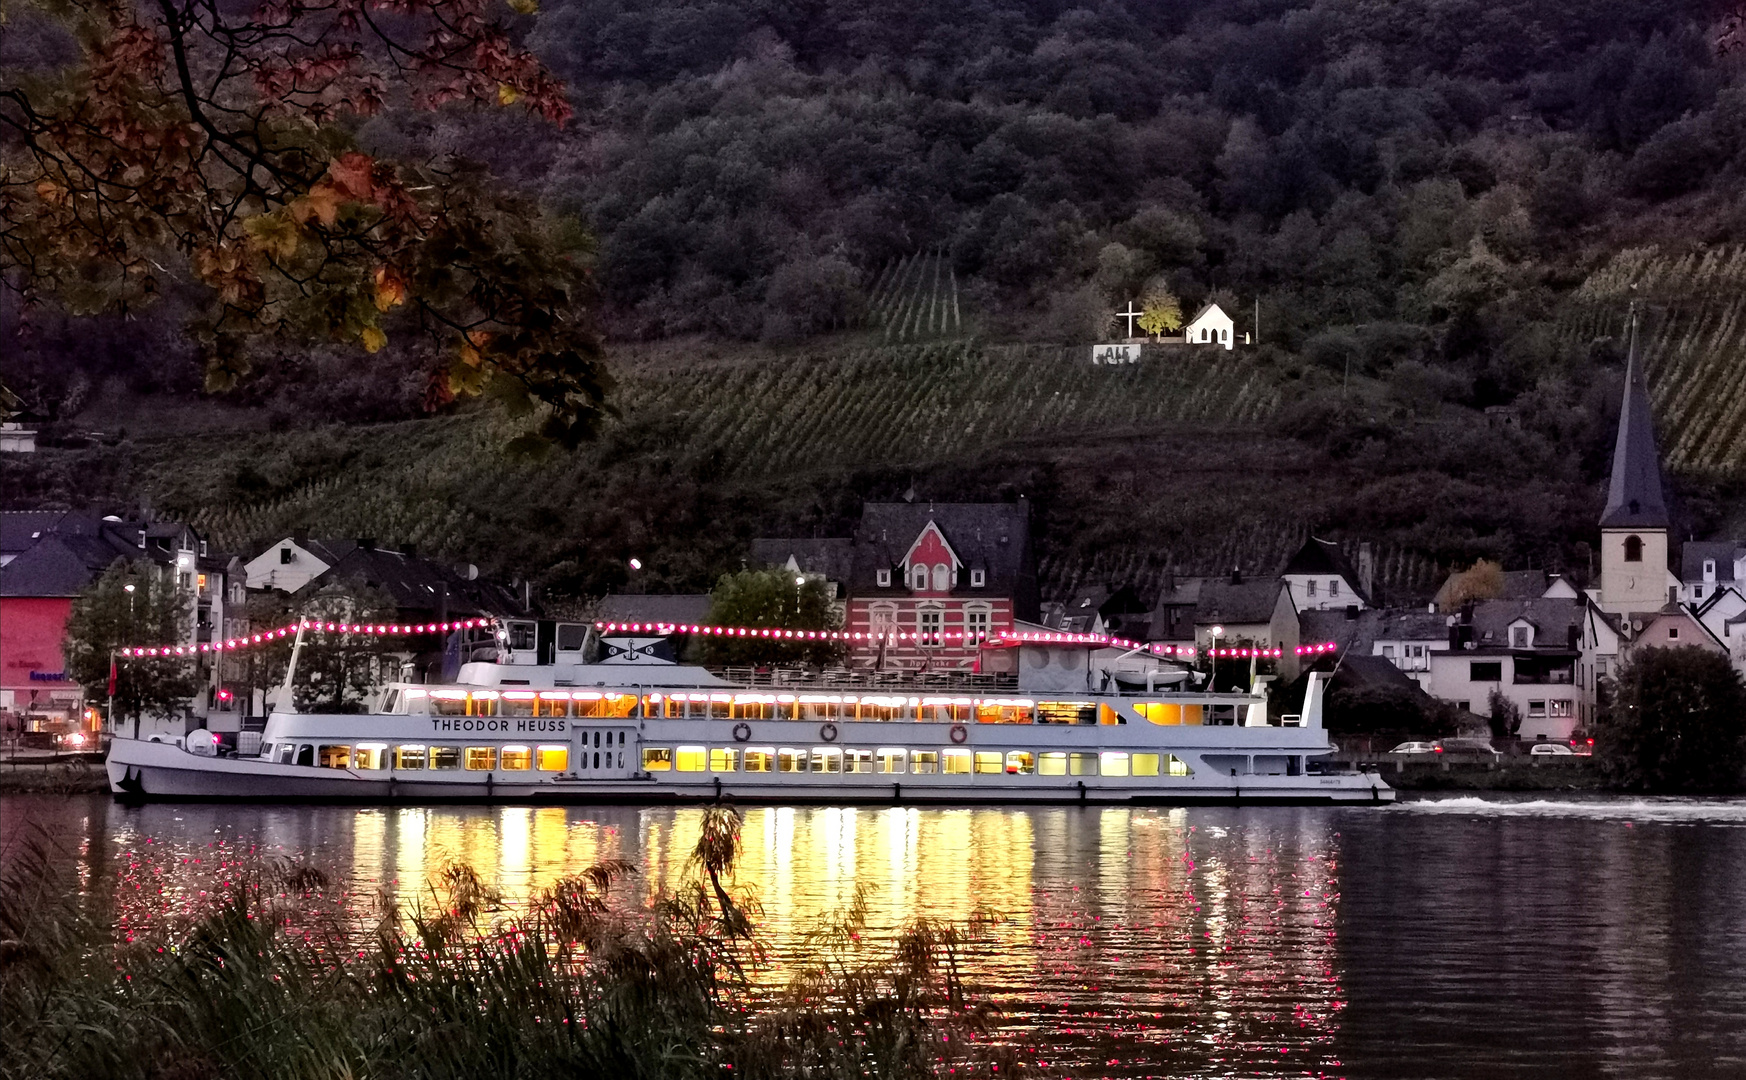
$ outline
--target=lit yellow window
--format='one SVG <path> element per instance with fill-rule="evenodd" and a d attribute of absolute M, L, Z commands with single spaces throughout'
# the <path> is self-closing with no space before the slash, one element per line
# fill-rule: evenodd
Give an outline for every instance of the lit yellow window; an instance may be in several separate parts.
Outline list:
<path fill-rule="evenodd" d="M 536 715 L 536 695 L 529 691 L 511 691 L 502 693 L 500 701 L 500 714 L 509 717 L 530 717 Z"/>
<path fill-rule="evenodd" d="M 942 772 L 948 775 L 966 775 L 972 772 L 972 756 L 969 750 L 946 750 L 942 752 L 943 764 Z"/>
<path fill-rule="evenodd" d="M 744 771 L 751 773 L 767 773 L 772 771 L 775 754 L 774 747 L 761 747 L 753 748 L 749 747 L 744 752 Z"/>
<path fill-rule="evenodd" d="M 733 748 L 722 748 L 718 747 L 710 749 L 709 758 L 710 772 L 727 773 L 735 772 L 737 768 L 739 751 Z"/>
<path fill-rule="evenodd" d="M 567 769 L 568 761 L 568 747 L 560 745 L 542 745 L 537 748 L 537 766 L 540 771 L 553 772 L 562 772 Z"/>
<path fill-rule="evenodd" d="M 1137 776 L 1159 776 L 1159 755 L 1152 753 L 1133 753 L 1130 758 L 1132 775 Z"/>
<path fill-rule="evenodd" d="M 570 696 L 568 692 L 541 692 L 539 696 L 538 715 L 553 717 L 563 717 L 568 714 L 570 705 Z"/>
<path fill-rule="evenodd" d="M 671 748 L 653 747 L 645 747 L 642 751 L 642 766 L 645 771 L 668 771 L 672 769 L 673 763 L 673 752 Z"/>
<path fill-rule="evenodd" d="M 777 753 L 778 771 L 785 773 L 795 773 L 807 771 L 808 763 L 807 751 L 801 749 L 791 748 L 781 748 Z"/>
<path fill-rule="evenodd" d="M 349 745 L 320 745 L 318 751 L 318 762 L 320 766 L 330 768 L 345 769 L 350 767 L 351 749 Z"/>
<path fill-rule="evenodd" d="M 1052 776 L 1062 776 L 1067 774 L 1067 754 L 1063 752 L 1043 752 L 1040 756 L 1038 771 L 1039 775 Z"/>
<path fill-rule="evenodd" d="M 1129 753 L 1116 751 L 1117 752 L 1103 752 L 1101 756 L 1101 774 L 1107 776 L 1129 776 Z"/>
<path fill-rule="evenodd" d="M 933 774 L 937 772 L 939 755 L 937 751 L 927 750 L 916 750 L 911 753 L 911 772 L 917 774 Z"/>
<path fill-rule="evenodd" d="M 1201 725 L 1201 705 L 1183 705 L 1175 703 L 1140 703 L 1132 706 L 1141 718 L 1155 724 L 1170 726 L 1181 725 Z"/>
<path fill-rule="evenodd" d="M 387 747 L 384 743 L 364 743 L 357 746 L 354 753 L 353 768 L 361 770 L 380 770 L 386 767 Z"/>
<path fill-rule="evenodd" d="M 816 773 L 840 773 L 842 770 L 843 752 L 834 748 L 814 748 L 811 753 L 811 763 L 812 771 Z"/>
<path fill-rule="evenodd" d="M 901 774 L 906 772 L 906 764 L 907 754 L 905 750 L 900 748 L 879 748 L 875 753 L 878 772 L 884 774 Z"/>
<path fill-rule="evenodd" d="M 1069 774 L 1077 776 L 1084 775 L 1098 775 L 1098 754 L 1086 752 L 1074 752 L 1069 754 Z"/>
<path fill-rule="evenodd" d="M 460 748 L 453 746 L 432 746 L 429 752 L 429 767 L 433 770 L 458 770 L 461 766 L 461 759 Z"/>
<path fill-rule="evenodd" d="M 676 771 L 689 772 L 701 772 L 705 770 L 707 755 L 704 746 L 681 746 L 676 749 L 675 760 Z"/>
<path fill-rule="evenodd" d="M 489 771 L 496 768 L 497 756 L 497 749 L 493 747 L 466 747 L 465 752 L 466 769 L 470 771 Z"/>
<path fill-rule="evenodd" d="M 1192 771 L 1184 761 L 1174 755 L 1167 755 L 1167 774 L 1174 777 L 1185 777 L 1191 775 Z"/>
<path fill-rule="evenodd" d="M 505 745 L 501 752 L 500 768 L 504 770 L 523 771 L 530 770 L 532 763 L 532 753 L 529 747 L 522 745 Z"/>
<path fill-rule="evenodd" d="M 468 714 L 468 700 L 465 692 L 439 690 L 431 693 L 431 713 L 441 716 L 460 716 Z"/>
<path fill-rule="evenodd" d="M 1034 759 L 1032 753 L 1027 751 L 1011 751 L 1006 754 L 1005 765 L 1005 770 L 1008 774 L 1029 775 L 1034 772 Z"/>
<path fill-rule="evenodd" d="M 1004 774 L 1004 755 L 999 751 L 977 751 L 974 755 L 974 771 L 979 774 Z"/>
<path fill-rule="evenodd" d="M 485 717 L 498 715 L 498 694 L 494 691 L 477 691 L 469 694 L 469 703 L 470 715 Z"/>
<path fill-rule="evenodd" d="M 404 744 L 396 747 L 394 755 L 394 768 L 398 770 L 416 771 L 424 769 L 426 764 L 426 747 L 421 744 Z"/>
<path fill-rule="evenodd" d="M 844 773 L 871 773 L 873 769 L 873 756 L 871 750 L 859 749 L 844 750 Z"/>

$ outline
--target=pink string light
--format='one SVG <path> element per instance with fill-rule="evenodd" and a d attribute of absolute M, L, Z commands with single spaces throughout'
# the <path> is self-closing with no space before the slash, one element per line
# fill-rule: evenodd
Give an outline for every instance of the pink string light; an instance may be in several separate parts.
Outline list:
<path fill-rule="evenodd" d="M 221 641 L 181 646 L 126 647 L 117 650 L 118 657 L 150 657 L 192 656 L 248 648 L 271 643 L 295 635 L 300 625 L 307 630 L 324 633 L 341 633 L 371 636 L 399 636 L 451 632 L 459 630 L 491 627 L 495 620 L 479 618 L 435 623 L 409 624 L 354 624 L 309 620 L 262 632 Z"/>

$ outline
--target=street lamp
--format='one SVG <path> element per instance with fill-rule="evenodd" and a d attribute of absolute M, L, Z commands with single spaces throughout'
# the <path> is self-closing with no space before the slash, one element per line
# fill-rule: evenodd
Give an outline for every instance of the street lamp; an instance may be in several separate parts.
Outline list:
<path fill-rule="evenodd" d="M 1224 635 L 1225 631 L 1222 625 L 1215 625 L 1210 628 L 1211 645 L 1208 652 L 1209 660 L 1208 692 L 1216 691 L 1216 675 L 1217 651 L 1219 639 Z"/>

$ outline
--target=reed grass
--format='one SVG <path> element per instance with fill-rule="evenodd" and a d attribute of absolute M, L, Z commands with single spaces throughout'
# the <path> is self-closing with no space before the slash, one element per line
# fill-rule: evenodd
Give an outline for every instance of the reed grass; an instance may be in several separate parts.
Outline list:
<path fill-rule="evenodd" d="M 309 869 L 262 864 L 189 923 L 148 939 L 118 942 L 114 910 L 75 880 L 67 859 L 39 835 L 10 853 L 0 892 L 0 1077 L 163 1080 L 364 1080 L 368 1078 L 461 1078 L 994 1077 L 1022 1074 L 1015 1054 L 991 1042 L 995 1010 L 972 999 L 961 972 L 959 956 L 978 928 L 919 921 L 879 948 L 864 945 L 867 911 L 863 898 L 824 922 L 810 940 L 812 958 L 774 995 L 758 992 L 752 976 L 767 959 L 753 928 L 756 909 L 730 885 L 739 846 L 739 818 L 729 809 L 710 810 L 683 886 L 638 908 L 613 903 L 614 889 L 636 870 L 624 862 L 607 862 L 561 880 L 514 914 L 470 866 L 449 864 L 428 882 L 426 899 L 407 912 L 388 909 L 364 940 L 320 902 L 330 885 Z"/>

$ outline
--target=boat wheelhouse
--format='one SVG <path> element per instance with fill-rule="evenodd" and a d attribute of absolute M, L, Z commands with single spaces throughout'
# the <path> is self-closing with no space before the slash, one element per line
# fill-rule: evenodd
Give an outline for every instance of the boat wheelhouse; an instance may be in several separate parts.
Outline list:
<path fill-rule="evenodd" d="M 1270 718 L 1265 693 L 1212 693 L 1189 688 L 1186 678 L 1153 678 L 1151 688 L 1114 683 L 1108 692 L 1025 691 L 994 679 L 871 678 L 827 683 L 823 676 L 784 684 L 753 678 L 730 679 L 698 667 L 469 663 L 452 685 L 393 684 L 383 693 L 380 708 L 366 715 L 275 712 L 254 746 L 228 756 L 198 732 L 182 745 L 115 739 L 108 764 L 113 790 L 138 797 L 256 799 L 631 801 L 702 800 L 858 802 L 992 802 L 1391 801 L 1395 793 L 1375 774 L 1335 770 L 1322 762 L 1332 751 L 1320 721 L 1324 676 L 1311 674 L 1302 714 Z"/>

